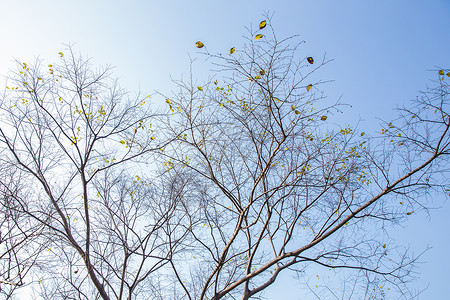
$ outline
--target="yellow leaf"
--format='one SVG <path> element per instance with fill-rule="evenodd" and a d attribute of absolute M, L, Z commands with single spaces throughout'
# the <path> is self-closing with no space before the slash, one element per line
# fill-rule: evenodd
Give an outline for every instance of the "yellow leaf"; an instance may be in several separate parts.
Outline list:
<path fill-rule="evenodd" d="M 49 64 L 48 67 L 51 68 L 52 68 L 52 64 Z"/>
<path fill-rule="evenodd" d="M 63 53 L 61 52 L 57 53 L 61 56 L 59 57 L 63 57 Z"/>
<path fill-rule="evenodd" d="M 293 111 L 295 110 L 295 106 L 293 104 L 291 107 L 292 112 Z"/>
<path fill-rule="evenodd" d="M 259 71 L 260 75 L 265 75 L 265 71 L 262 69 Z"/>
<path fill-rule="evenodd" d="M 386 244 L 383 244 L 383 248 L 386 248 Z"/>
<path fill-rule="evenodd" d="M 439 70 L 439 75 L 444 75 L 444 71 L 443 70 Z"/>
<path fill-rule="evenodd" d="M 365 132 L 363 132 L 362 131 L 361 136 L 364 136 L 365 134 Z"/>
<path fill-rule="evenodd" d="M 258 75 L 254 77 L 256 78 L 254 79 L 260 79 L 262 78 Z"/>
<path fill-rule="evenodd" d="M 123 140 L 120 141 L 121 144 L 125 144 L 125 141 Z"/>
<path fill-rule="evenodd" d="M 446 74 L 448 78 L 449 76 L 450 78 L 450 72 L 449 72 Z"/>
<path fill-rule="evenodd" d="M 265 20 L 261 22 L 260 21 L 259 28 L 260 29 L 262 29 L 266 27 L 266 20 Z"/>
<path fill-rule="evenodd" d="M 204 45 L 202 42 L 198 41 L 195 43 L 195 45 L 197 48 L 201 48 L 205 46 Z"/>
<path fill-rule="evenodd" d="M 258 34 L 255 36 L 255 40 L 258 40 L 262 38 L 264 36 L 262 34 Z"/>
<path fill-rule="evenodd" d="M 314 63 L 314 59 L 311 57 L 307 57 L 307 59 L 308 63 L 313 64 Z"/>
<path fill-rule="evenodd" d="M 410 212 L 405 213 L 408 215 L 410 215 L 414 212 L 412 211 Z"/>
<path fill-rule="evenodd" d="M 201 91 L 203 91 L 203 88 L 200 86 L 198 86 L 198 90 Z"/>
<path fill-rule="evenodd" d="M 327 116 L 322 116 L 321 119 L 323 121 L 327 120 Z"/>
<path fill-rule="evenodd" d="M 230 54 L 233 54 L 235 51 L 235 47 L 232 47 L 230 50 Z"/>
<path fill-rule="evenodd" d="M 312 87 L 312 84 L 310 84 L 306 87 L 307 91 L 310 91 Z"/>

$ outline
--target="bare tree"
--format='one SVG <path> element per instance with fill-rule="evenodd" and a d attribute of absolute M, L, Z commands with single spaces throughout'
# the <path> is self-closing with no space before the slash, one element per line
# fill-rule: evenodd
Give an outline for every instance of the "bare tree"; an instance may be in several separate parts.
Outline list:
<path fill-rule="evenodd" d="M 230 55 L 205 54 L 219 71 L 210 82 L 199 85 L 193 80 L 176 82 L 180 91 L 166 98 L 170 115 L 167 120 L 167 130 L 179 138 L 164 151 L 166 171 L 180 178 L 196 178 L 188 182 L 186 198 L 189 203 L 185 208 L 191 222 L 185 225 L 190 232 L 190 262 L 181 270 L 174 268 L 179 285 L 184 288 L 187 299 L 258 298 L 263 290 L 275 283 L 280 272 L 288 269 L 297 273 L 313 294 L 339 298 L 383 298 L 389 292 L 409 300 L 416 294 L 405 285 L 414 277 L 412 272 L 416 258 L 397 248 L 389 237 L 386 225 L 403 221 L 408 215 L 427 207 L 427 194 L 448 190 L 449 118 L 448 83 L 440 78 L 438 87 L 424 93 L 411 109 L 400 109 L 400 119 L 383 124 L 380 136 L 372 136 L 349 126 L 334 129 L 328 122 L 343 108 L 339 103 L 326 106 L 321 87 L 324 82 L 314 79 L 318 70 L 328 62 L 301 52 L 301 42 L 295 37 L 279 40 L 270 26 L 251 33 L 245 46 L 230 49 Z M 326 286 L 310 285 L 308 267 L 318 275 L 329 269 L 353 284 L 351 288 L 334 291 Z"/>
<path fill-rule="evenodd" d="M 302 53 L 302 43 L 295 37 L 279 40 L 268 22 L 263 22 L 258 32 L 251 32 L 246 45 L 230 49 L 230 55 L 205 54 L 218 70 L 210 81 L 199 85 L 193 80 L 176 82 L 179 90 L 166 98 L 167 112 L 156 114 L 148 110 L 148 96 L 131 96 L 119 88 L 108 67 L 95 70 L 87 59 L 77 55 L 69 48 L 66 54 L 60 53 L 60 63 L 45 67 L 39 61 L 32 65 L 20 62 L 1 100 L 0 150 L 1 154 L 0 194 L 2 203 L 0 245 L 0 292 L 9 297 L 19 288 L 29 284 L 44 298 L 85 299 L 260 299 L 266 288 L 275 283 L 280 272 L 291 270 L 305 285 L 304 292 L 323 298 L 384 298 L 388 293 L 408 300 L 415 296 L 406 283 L 414 278 L 413 267 L 417 258 L 397 248 L 389 237 L 389 224 L 401 222 L 411 214 L 427 208 L 427 195 L 436 192 L 448 192 L 449 116 L 448 85 L 440 71 L 437 87 L 427 91 L 409 108 L 399 109 L 399 119 L 384 123 L 379 135 L 372 136 L 349 126 L 337 127 L 329 123 L 345 106 L 339 103 L 327 104 L 322 89 L 324 82 L 316 78 L 319 71 L 329 61 Z M 340 291 L 312 282 L 328 270 L 342 280 Z"/>
<path fill-rule="evenodd" d="M 183 233 L 163 233 L 167 226 L 171 226 L 172 216 L 178 207 L 176 195 L 157 195 L 153 186 L 142 174 L 149 157 L 144 155 L 162 147 L 151 123 L 155 115 L 148 108 L 148 96 L 131 97 L 111 78 L 109 66 L 94 70 L 88 59 L 76 55 L 70 47 L 65 54 L 60 53 L 60 63 L 44 67 L 40 61 L 32 65 L 18 62 L 19 68 L 10 80 L 2 102 L 0 137 L 2 146 L 2 167 L 10 172 L 2 175 L 2 210 L 1 261 L 4 268 L 1 274 L 2 292 L 10 293 L 5 286 L 16 287 L 31 283 L 42 286 L 42 294 L 45 298 L 84 299 L 104 298 L 131 299 L 142 297 L 158 280 L 149 277 L 170 261 L 171 251 L 166 245 L 170 237 L 172 248 Z"/>

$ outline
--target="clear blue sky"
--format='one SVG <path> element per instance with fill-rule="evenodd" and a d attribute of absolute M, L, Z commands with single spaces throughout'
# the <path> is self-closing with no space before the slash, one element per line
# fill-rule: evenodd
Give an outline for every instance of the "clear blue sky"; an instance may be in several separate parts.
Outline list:
<path fill-rule="evenodd" d="M 75 44 L 75 49 L 94 58 L 94 62 L 116 66 L 115 71 L 123 86 L 131 90 L 141 90 L 147 93 L 156 90 L 167 92 L 170 88 L 170 74 L 175 78 L 188 73 L 189 56 L 201 58 L 193 44 L 198 40 L 204 41 L 210 52 L 227 52 L 230 47 L 242 44 L 246 26 L 257 26 L 264 12 L 274 13 L 272 24 L 281 36 L 297 34 L 307 42 L 303 49 L 317 58 L 325 53 L 335 61 L 322 70 L 323 78 L 336 80 L 324 89 L 330 98 L 343 96 L 342 101 L 350 104 L 354 107 L 344 115 L 354 124 L 359 118 L 364 120 L 361 125 L 375 128 L 377 117 L 388 119 L 393 116 L 392 108 L 413 99 L 436 74 L 429 71 L 438 67 L 450 68 L 450 0 L 390 0 L 368 1 L 355 0 L 277 1 L 174 1 L 57 0 L 33 1 L 1 0 L 0 5 L 0 31 L 2 38 L 0 49 L 0 75 L 5 76 L 13 58 L 29 61 L 38 56 L 49 62 L 55 61 L 67 43 Z M 450 293 L 448 281 L 450 237 L 449 204 L 437 199 L 435 205 L 444 208 L 431 213 L 431 222 L 423 214 L 413 215 L 403 229 L 398 228 L 396 235 L 417 254 L 428 245 L 434 247 L 422 259 L 428 263 L 419 266 L 422 278 L 416 282 L 418 287 L 430 286 L 419 299 L 446 299 Z M 291 281 L 283 279 L 286 284 L 281 288 L 271 288 L 267 294 L 270 299 L 301 299 Z M 199 78 L 207 77 L 205 62 L 198 60 Z M 4 87 L 4 79 L 0 78 L 0 87 Z"/>

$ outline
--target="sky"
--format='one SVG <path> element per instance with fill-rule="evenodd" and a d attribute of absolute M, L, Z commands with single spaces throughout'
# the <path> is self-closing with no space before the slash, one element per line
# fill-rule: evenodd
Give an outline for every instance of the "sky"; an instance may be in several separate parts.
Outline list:
<path fill-rule="evenodd" d="M 329 98 L 334 99 L 341 97 L 342 101 L 353 106 L 344 116 L 353 124 L 361 119 L 360 125 L 375 129 L 380 118 L 388 120 L 394 116 L 393 108 L 415 98 L 420 90 L 424 90 L 431 79 L 436 79 L 436 68 L 450 68 L 450 0 L 389 0 L 367 1 L 355 0 L 277 1 L 255 0 L 237 1 L 192 1 L 82 0 L 48 0 L 44 1 L 26 0 L 0 0 L 0 31 L 2 38 L 0 49 L 0 89 L 5 87 L 5 76 L 13 65 L 13 59 L 28 63 L 38 57 L 50 63 L 58 59 L 58 54 L 69 44 L 85 55 L 92 57 L 94 63 L 113 65 L 122 86 L 132 91 L 170 93 L 172 79 L 188 75 L 190 58 L 195 59 L 194 74 L 200 80 L 213 74 L 194 44 L 198 40 L 205 43 L 211 53 L 227 53 L 231 47 L 242 44 L 248 27 L 256 28 L 265 13 L 273 15 L 271 23 L 280 37 L 295 35 L 306 42 L 302 49 L 311 56 L 333 59 L 322 71 L 323 79 L 335 80 L 324 88 Z M 441 199 L 435 199 L 434 206 L 441 208 L 431 212 L 430 219 L 424 214 L 412 215 L 409 221 L 392 234 L 417 254 L 428 246 L 434 247 L 423 256 L 424 264 L 419 265 L 420 279 L 416 282 L 419 288 L 427 288 L 419 299 L 445 299 L 450 294 L 448 249 L 450 245 L 449 222 L 450 205 Z M 271 287 L 265 295 L 270 299 L 306 299 L 297 294 L 295 282 L 285 276 L 276 287 Z"/>

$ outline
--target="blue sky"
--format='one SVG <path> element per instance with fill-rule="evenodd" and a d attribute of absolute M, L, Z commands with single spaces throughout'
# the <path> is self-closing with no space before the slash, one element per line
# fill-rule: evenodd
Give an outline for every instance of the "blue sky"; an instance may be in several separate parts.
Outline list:
<path fill-rule="evenodd" d="M 437 67 L 448 68 L 450 61 L 450 0 L 393 0 L 363 1 L 359 0 L 273 1 L 119 1 L 109 0 L 91 1 L 85 0 L 71 1 L 65 0 L 29 1 L 1 0 L 0 5 L 0 32 L 2 36 L 0 51 L 0 76 L 4 76 L 12 65 L 12 59 L 17 58 L 21 61 L 31 61 L 38 56 L 50 63 L 57 60 L 59 51 L 63 51 L 66 44 L 75 44 L 75 49 L 93 58 L 94 63 L 113 65 L 122 85 L 132 91 L 141 90 L 146 93 L 171 91 L 170 76 L 178 78 L 189 73 L 189 55 L 197 60 L 193 70 L 199 79 L 207 77 L 209 68 L 193 44 L 198 40 L 204 41 L 210 52 L 227 53 L 230 47 L 242 45 L 247 26 L 257 26 L 264 12 L 273 13 L 272 25 L 281 37 L 297 34 L 306 42 L 302 49 L 311 56 L 320 57 L 325 54 L 334 61 L 321 71 L 322 78 L 335 80 L 324 88 L 329 98 L 336 99 L 342 95 L 342 101 L 354 107 L 343 115 L 351 124 L 363 119 L 360 126 L 375 130 L 378 118 L 389 119 L 394 116 L 392 108 L 406 103 L 426 88 L 427 80 L 437 78 L 434 71 Z M 447 271 L 450 267 L 447 256 L 450 245 L 449 220 L 450 205 L 437 198 L 434 205 L 444 207 L 432 213 L 429 221 L 424 214 L 413 215 L 408 223 L 394 233 L 398 239 L 417 253 L 429 245 L 433 247 L 422 259 L 428 263 L 418 266 L 422 277 L 417 282 L 418 287 L 430 286 L 419 299 L 445 299 L 450 293 Z M 271 288 L 267 294 L 272 299 L 283 296 L 290 299 L 298 299 L 294 285 L 281 284 L 283 288 Z M 4 79 L 0 77 L 0 84 L 4 87 Z"/>

